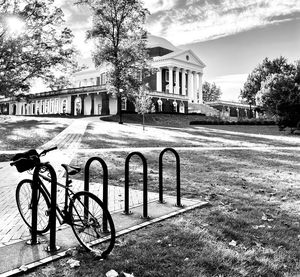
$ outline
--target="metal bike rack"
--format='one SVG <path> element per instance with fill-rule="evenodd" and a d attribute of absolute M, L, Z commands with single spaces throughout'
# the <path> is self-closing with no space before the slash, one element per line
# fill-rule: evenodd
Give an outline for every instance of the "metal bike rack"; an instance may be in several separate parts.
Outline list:
<path fill-rule="evenodd" d="M 177 199 L 176 206 L 181 207 L 182 207 L 181 201 L 180 190 L 180 159 L 179 155 L 175 149 L 171 148 L 164 148 L 166 149 L 162 150 L 159 156 L 159 201 L 160 203 L 164 203 L 163 196 L 163 155 L 168 151 L 173 153 L 176 159 L 176 178 L 177 186 L 176 184 L 177 192 Z"/>
<path fill-rule="evenodd" d="M 143 165 L 143 218 L 147 219 L 148 218 L 148 207 L 147 178 L 147 162 L 145 157 L 139 152 L 131 152 L 127 157 L 125 161 L 125 205 L 124 214 L 130 214 L 129 207 L 129 162 L 132 156 L 136 155 L 140 157 L 142 161 Z"/>
<path fill-rule="evenodd" d="M 44 163 L 46 164 L 41 164 L 37 165 L 34 171 L 33 176 L 33 190 L 32 195 L 33 199 L 32 216 L 32 244 L 36 244 L 37 242 L 37 198 L 39 182 L 39 173 L 42 168 L 46 168 L 46 171 L 48 171 L 51 177 L 51 199 L 49 219 L 50 225 L 50 241 L 49 245 L 46 249 L 47 251 L 52 252 L 58 251 L 60 247 L 56 245 L 56 217 L 57 195 L 57 178 L 56 173 L 53 167 L 48 163 Z"/>
<path fill-rule="evenodd" d="M 85 166 L 84 173 L 84 189 L 85 191 L 89 191 L 89 188 L 90 166 L 93 161 L 97 161 L 101 164 L 103 172 L 103 201 L 102 199 L 105 208 L 108 209 L 108 170 L 107 166 L 105 162 L 102 158 L 96 157 L 91 157 L 87 162 Z M 103 218 L 103 232 L 106 232 L 107 230 L 107 220 L 105 216 Z M 85 199 L 84 203 L 87 208 L 88 206 L 87 199 Z"/>

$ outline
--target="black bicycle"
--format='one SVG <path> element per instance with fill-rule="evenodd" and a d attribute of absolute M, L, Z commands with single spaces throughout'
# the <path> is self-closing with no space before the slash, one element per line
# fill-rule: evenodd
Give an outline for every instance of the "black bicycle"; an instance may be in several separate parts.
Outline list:
<path fill-rule="evenodd" d="M 69 178 L 70 175 L 74 175 L 80 172 L 80 168 L 65 164 L 61 164 L 65 171 L 65 185 L 61 184 L 57 181 L 57 187 L 63 188 L 65 192 L 64 196 L 63 207 L 56 205 L 56 217 L 60 224 L 70 224 L 76 237 L 82 246 L 87 250 L 96 252 L 103 257 L 107 256 L 113 249 L 115 242 L 115 227 L 111 216 L 108 210 L 100 199 L 92 193 L 85 191 L 74 193 L 70 188 L 72 182 Z M 27 170 L 32 170 L 37 166 L 39 166 L 38 180 L 37 184 L 38 188 L 37 205 L 38 203 L 37 228 L 37 233 L 41 234 L 47 232 L 50 228 L 50 223 L 49 219 L 50 211 L 50 203 L 51 195 L 49 191 L 51 184 L 51 176 L 48 169 L 50 164 L 47 162 L 41 164 L 40 157 L 45 155 L 49 152 L 58 148 L 56 147 L 41 151 L 40 155 L 35 149 L 26 152 L 17 154 L 13 157 L 11 165 L 16 167 L 19 172 L 23 172 Z M 32 195 L 32 188 L 35 183 L 29 179 L 24 179 L 18 185 L 16 191 L 16 200 L 19 212 L 24 221 L 31 230 L 32 228 L 31 220 L 32 218 L 32 206 L 33 202 Z M 97 244 L 97 248 L 92 247 Z"/>

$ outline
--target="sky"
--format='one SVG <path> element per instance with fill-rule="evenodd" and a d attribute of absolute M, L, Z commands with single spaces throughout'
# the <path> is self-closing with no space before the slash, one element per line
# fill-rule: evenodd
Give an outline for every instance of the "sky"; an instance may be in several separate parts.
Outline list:
<path fill-rule="evenodd" d="M 203 76 L 204 81 L 214 82 L 221 88 L 222 94 L 221 99 L 225 100 L 238 101 L 240 91 L 250 72 L 266 57 L 273 59 L 282 55 L 287 58 L 290 64 L 300 59 L 300 0 L 144 0 L 144 5 L 150 12 L 145 27 L 151 34 L 164 37 L 172 43 L 182 49 L 191 49 L 206 65 Z M 91 25 L 91 18 L 86 7 L 73 6 L 71 1 L 63 0 L 56 0 L 56 5 L 61 7 L 65 14 L 66 23 L 72 30 L 75 36 L 74 42 L 81 53 L 81 59 L 83 63 L 89 64 L 93 43 L 85 41 L 86 31 Z"/>

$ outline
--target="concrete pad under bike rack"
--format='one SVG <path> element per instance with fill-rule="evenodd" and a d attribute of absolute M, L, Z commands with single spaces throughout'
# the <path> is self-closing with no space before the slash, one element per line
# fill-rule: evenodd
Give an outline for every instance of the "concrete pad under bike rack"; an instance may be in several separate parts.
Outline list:
<path fill-rule="evenodd" d="M 26 244 L 26 240 L 0 247 L 0 277 L 16 275 L 23 272 L 20 267 L 26 268 L 29 270 L 41 265 L 45 264 L 63 257 L 67 256 L 66 251 L 70 248 L 78 246 L 79 244 L 72 231 L 71 227 L 67 225 L 64 225 L 58 228 L 56 243 L 61 247 L 59 251 L 50 254 L 45 249 L 49 243 L 49 233 L 47 233 L 43 236 L 39 236 L 40 244 L 34 245 L 34 246 Z M 181 200 L 183 207 L 178 207 L 174 205 L 176 202 L 176 197 L 166 195 L 164 204 L 159 203 L 156 199 L 148 203 L 149 211 L 149 219 L 143 219 L 143 204 L 138 205 L 129 209 L 133 212 L 129 215 L 124 215 L 122 210 L 113 212 L 112 215 L 116 230 L 116 237 L 120 236 L 149 225 L 177 215 L 193 209 L 206 207 L 208 203 L 203 201 L 192 199 L 182 198 Z M 112 251 L 117 251 L 116 249 Z"/>

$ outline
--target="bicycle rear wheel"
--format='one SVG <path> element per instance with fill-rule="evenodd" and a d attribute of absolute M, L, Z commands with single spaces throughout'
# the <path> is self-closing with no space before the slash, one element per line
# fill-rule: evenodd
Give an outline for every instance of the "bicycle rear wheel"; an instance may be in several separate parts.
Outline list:
<path fill-rule="evenodd" d="M 87 250 L 96 252 L 99 255 L 104 258 L 112 251 L 115 243 L 115 227 L 111 216 L 108 210 L 104 206 L 101 200 L 93 194 L 82 190 L 74 195 L 70 203 L 71 226 L 76 237 L 82 246 Z"/>
<path fill-rule="evenodd" d="M 24 179 L 17 185 L 16 194 L 16 200 L 18 209 L 22 218 L 28 227 L 32 230 L 32 189 L 33 181 L 28 179 Z M 46 194 L 43 190 L 38 190 L 37 213 L 37 233 L 44 233 L 48 231 L 50 227 L 49 221 L 49 217 L 48 212 L 50 208 L 50 203 L 48 198 Z"/>

